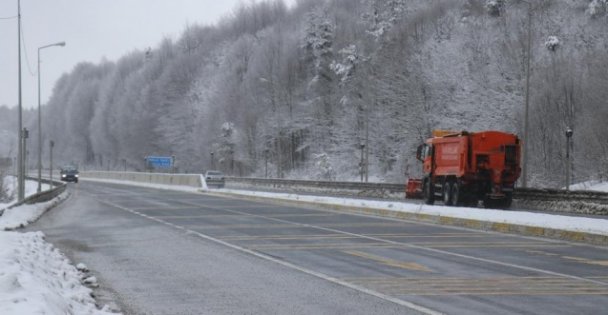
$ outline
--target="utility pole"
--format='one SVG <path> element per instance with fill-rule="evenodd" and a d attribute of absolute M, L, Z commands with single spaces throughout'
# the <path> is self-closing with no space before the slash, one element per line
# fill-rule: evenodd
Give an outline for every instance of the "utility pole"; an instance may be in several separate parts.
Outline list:
<path fill-rule="evenodd" d="M 530 79 L 531 48 L 531 37 L 532 9 L 532 5 L 530 2 L 526 2 L 528 5 L 528 29 L 527 48 L 526 77 L 525 102 L 524 132 L 524 139 L 523 137 L 524 145 L 523 155 L 522 172 L 522 185 L 524 188 L 527 187 L 527 180 L 528 176 L 527 173 L 528 169 L 529 143 L 529 101 Z"/>
<path fill-rule="evenodd" d="M 268 178 L 268 154 L 269 150 L 267 149 L 264 150 L 265 156 L 265 178 Z"/>
<path fill-rule="evenodd" d="M 38 66 L 37 70 L 38 74 L 38 166 L 38 185 L 37 192 L 39 193 L 41 192 L 42 178 L 41 180 L 42 168 L 42 137 L 41 114 L 41 67 L 40 54 L 41 50 L 47 48 L 55 46 L 65 46 L 65 42 L 61 42 L 43 46 L 38 48 Z"/>
<path fill-rule="evenodd" d="M 19 140 L 18 142 L 19 146 L 18 151 L 18 201 L 24 200 L 25 194 L 24 185 L 25 181 L 24 174 L 24 137 L 22 128 L 22 89 L 21 66 L 21 19 L 20 0 L 18 0 L 18 136 Z"/>
<path fill-rule="evenodd" d="M 567 142 L 566 145 L 567 146 L 566 151 L 567 164 L 566 169 L 566 191 L 569 191 L 570 187 L 570 170 L 571 166 L 570 157 L 570 152 L 571 140 L 573 133 L 573 131 L 569 126 L 566 131 Z"/>
<path fill-rule="evenodd" d="M 364 144 L 360 144 L 361 157 L 360 158 L 359 168 L 361 180 L 362 183 L 364 179 L 364 150 L 365 146 Z"/>
<path fill-rule="evenodd" d="M 53 154 L 54 142 L 52 139 L 50 142 L 50 185 L 51 191 L 53 188 Z"/>

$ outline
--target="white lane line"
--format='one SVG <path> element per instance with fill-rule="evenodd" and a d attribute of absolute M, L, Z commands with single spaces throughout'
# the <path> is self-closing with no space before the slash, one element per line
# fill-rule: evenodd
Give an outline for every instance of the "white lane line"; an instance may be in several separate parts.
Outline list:
<path fill-rule="evenodd" d="M 284 261 L 262 253 L 253 251 L 221 240 L 208 235 L 185 228 L 152 216 L 146 215 L 125 207 L 106 201 L 95 199 L 99 202 L 128 212 L 144 218 L 149 219 L 185 232 L 190 235 L 195 235 L 204 239 L 220 244 L 238 251 L 246 253 L 262 259 L 276 263 L 281 265 L 330 282 L 382 299 L 400 305 L 404 306 L 428 315 L 443 315 L 443 313 L 406 301 L 389 296 L 339 279 Z"/>
<path fill-rule="evenodd" d="M 359 234 L 325 227 L 291 221 L 287 220 L 248 213 L 235 210 L 231 210 L 209 207 L 198 204 L 197 207 L 224 211 L 253 217 L 261 218 L 282 223 L 291 224 L 302 227 L 317 229 L 329 232 L 338 233 L 355 237 L 406 247 L 423 250 L 436 253 L 453 256 L 465 259 L 478 261 L 522 270 L 530 271 L 587 282 L 604 286 L 608 286 L 608 282 L 601 281 L 552 271 L 548 270 L 525 266 L 489 259 L 462 254 L 418 245 L 389 240 L 376 237 Z M 183 202 L 187 204 L 196 205 L 196 204 Z"/>

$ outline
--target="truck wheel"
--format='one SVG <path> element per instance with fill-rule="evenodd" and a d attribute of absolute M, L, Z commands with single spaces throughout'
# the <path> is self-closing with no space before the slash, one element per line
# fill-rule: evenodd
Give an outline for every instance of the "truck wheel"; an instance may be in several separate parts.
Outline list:
<path fill-rule="evenodd" d="M 423 181 L 423 194 L 425 203 L 429 205 L 433 205 L 434 203 L 434 199 L 435 199 L 433 186 L 430 179 L 426 177 Z"/>
<path fill-rule="evenodd" d="M 451 187 L 452 200 L 452 204 L 455 206 L 461 206 L 463 205 L 464 197 L 461 190 L 461 186 L 459 182 L 454 182 Z"/>
<path fill-rule="evenodd" d="M 483 206 L 486 208 L 498 208 L 498 202 L 490 198 L 486 197 L 483 201 Z"/>
<path fill-rule="evenodd" d="M 451 183 L 448 181 L 446 181 L 443 186 L 443 200 L 445 205 L 447 206 L 451 206 L 452 204 L 452 191 L 451 187 L 452 187 Z"/>
<path fill-rule="evenodd" d="M 507 209 L 511 207 L 512 203 L 512 193 L 510 192 L 506 194 L 505 202 L 504 204 L 504 208 Z"/>

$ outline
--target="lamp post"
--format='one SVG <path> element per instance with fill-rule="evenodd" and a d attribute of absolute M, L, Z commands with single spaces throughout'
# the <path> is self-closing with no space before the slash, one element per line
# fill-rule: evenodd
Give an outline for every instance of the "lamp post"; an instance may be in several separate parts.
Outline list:
<path fill-rule="evenodd" d="M 214 156 L 214 152 L 212 152 L 210 153 L 211 157 L 211 169 L 213 169 L 214 171 L 215 167 Z"/>
<path fill-rule="evenodd" d="M 54 144 L 55 144 L 53 140 L 50 140 L 50 188 L 52 191 L 53 187 L 53 152 Z"/>
<path fill-rule="evenodd" d="M 360 144 L 361 156 L 359 166 L 359 168 L 361 180 L 362 183 L 364 180 L 364 154 L 365 144 Z"/>
<path fill-rule="evenodd" d="M 65 46 L 65 42 L 59 42 L 52 44 L 46 45 L 38 48 L 38 66 L 37 70 L 38 74 L 38 166 L 38 183 L 37 192 L 40 193 L 41 191 L 42 178 L 41 180 L 42 172 L 42 143 L 41 120 L 41 72 L 40 63 L 41 65 L 40 56 L 40 51 L 43 49 L 55 46 L 61 46 L 61 47 Z"/>
<path fill-rule="evenodd" d="M 267 149 L 264 150 L 265 158 L 265 178 L 268 178 L 268 154 L 269 150 Z"/>
<path fill-rule="evenodd" d="M 573 131 L 569 126 L 566 131 L 567 143 L 566 156 L 567 160 L 566 173 L 566 191 L 569 191 L 570 183 L 570 169 L 571 165 L 570 160 L 570 153 L 571 139 L 573 135 Z"/>
<path fill-rule="evenodd" d="M 18 201 L 24 200 L 25 194 L 24 186 L 25 182 L 24 173 L 23 174 L 24 157 L 22 125 L 22 88 L 21 65 L 21 19 L 20 0 L 18 0 L 18 68 L 18 175 Z"/>

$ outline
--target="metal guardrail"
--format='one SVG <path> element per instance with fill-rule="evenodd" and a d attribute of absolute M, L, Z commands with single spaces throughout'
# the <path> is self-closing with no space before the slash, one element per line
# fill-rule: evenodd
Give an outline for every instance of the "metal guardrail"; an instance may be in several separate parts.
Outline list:
<path fill-rule="evenodd" d="M 11 209 L 25 204 L 32 204 L 49 201 L 56 197 L 65 192 L 67 186 L 66 183 L 56 181 L 52 181 L 53 189 L 40 192 L 29 196 L 23 200 L 12 205 L 4 209 L 0 209 L 0 216 L 2 216 L 5 210 Z M 42 182 L 46 184 L 51 184 L 51 181 L 46 179 L 42 179 Z M 35 178 L 25 178 L 31 180 L 38 180 Z"/>
<path fill-rule="evenodd" d="M 404 193 L 406 184 L 402 183 L 397 184 L 391 183 L 336 182 L 326 181 L 293 180 L 279 179 L 251 178 L 227 177 L 226 180 L 227 184 L 247 185 L 276 188 L 303 187 L 322 189 L 337 189 L 359 191 L 370 191 L 394 193 Z M 513 199 L 552 201 L 556 200 L 569 201 L 588 202 L 604 204 L 608 204 L 608 193 L 595 191 L 570 191 L 554 189 L 520 188 L 515 188 Z"/>
<path fill-rule="evenodd" d="M 251 178 L 227 177 L 226 180 L 227 183 L 243 184 L 257 186 L 263 186 L 276 188 L 299 187 L 317 188 L 336 189 L 350 190 L 367 191 L 382 191 L 392 193 L 404 193 L 405 189 L 405 184 L 383 183 L 347 182 L 329 181 L 292 180 L 282 179 Z"/>
<path fill-rule="evenodd" d="M 516 188 L 514 194 L 514 198 L 528 200 L 561 200 L 570 201 L 589 202 L 603 204 L 608 204 L 608 193 L 596 191 L 570 191 L 554 189 L 523 188 Z"/>

